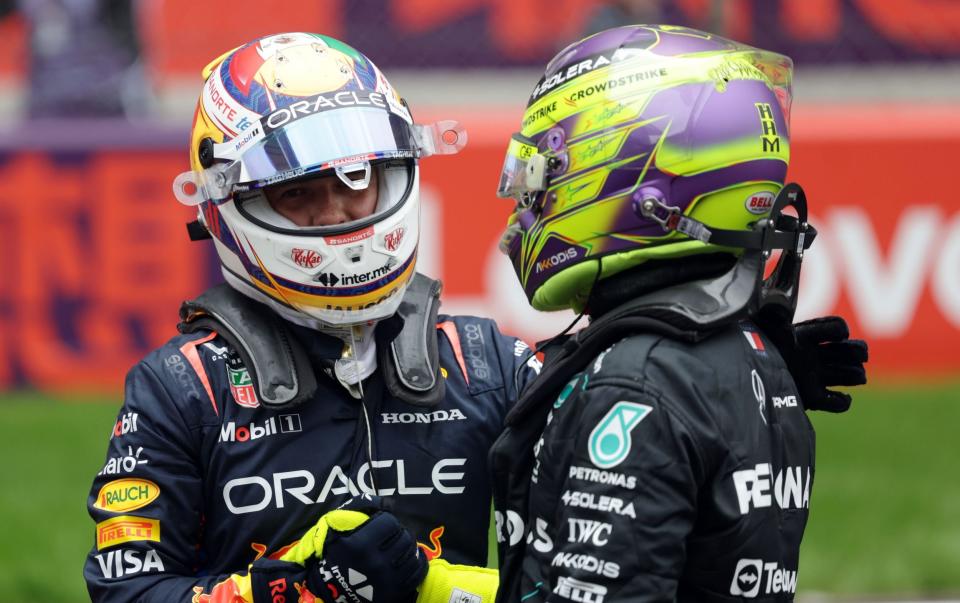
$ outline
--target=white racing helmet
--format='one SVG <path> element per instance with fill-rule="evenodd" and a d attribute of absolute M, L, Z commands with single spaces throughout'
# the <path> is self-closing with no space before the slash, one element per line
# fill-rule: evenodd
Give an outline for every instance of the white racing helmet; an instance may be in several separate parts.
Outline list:
<path fill-rule="evenodd" d="M 191 169 L 174 180 L 174 194 L 183 204 L 199 206 L 199 220 L 213 238 L 225 278 L 234 287 L 253 298 L 280 308 L 286 315 L 337 327 L 372 322 L 393 315 L 414 272 L 419 238 L 419 159 L 432 154 L 455 154 L 466 144 L 466 134 L 457 123 L 414 124 L 406 105 L 368 58 L 337 40 L 317 34 L 291 33 L 265 37 L 222 55 L 204 69 L 205 82 L 196 113 L 191 142 Z M 379 189 L 376 210 L 367 217 L 333 225 L 300 227 L 274 210 L 265 198 L 264 186 L 326 176 L 335 177 L 353 190 L 365 189 L 375 177 Z"/>

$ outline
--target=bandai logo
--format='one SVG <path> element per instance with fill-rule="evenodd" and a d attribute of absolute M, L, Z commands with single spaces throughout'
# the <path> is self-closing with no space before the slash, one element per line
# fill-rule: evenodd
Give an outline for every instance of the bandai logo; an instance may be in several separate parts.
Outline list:
<path fill-rule="evenodd" d="M 774 194 L 770 192 L 759 192 L 748 197 L 745 201 L 745 206 L 748 211 L 753 214 L 758 215 L 766 213 L 772 209 L 774 198 Z"/>
<path fill-rule="evenodd" d="M 297 248 L 293 248 L 291 251 L 291 259 L 299 266 L 309 269 L 315 268 L 321 264 L 323 259 L 321 255 L 314 250 Z"/>
<path fill-rule="evenodd" d="M 389 233 L 384 236 L 384 245 L 387 250 L 392 252 L 398 249 L 406 232 L 405 226 L 401 225 Z"/>

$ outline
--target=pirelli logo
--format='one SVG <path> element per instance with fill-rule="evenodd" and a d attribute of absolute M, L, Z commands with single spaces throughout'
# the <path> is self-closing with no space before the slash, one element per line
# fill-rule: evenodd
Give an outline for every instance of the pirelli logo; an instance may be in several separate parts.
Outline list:
<path fill-rule="evenodd" d="M 111 518 L 96 525 L 96 533 L 97 549 L 100 550 L 123 543 L 135 541 L 151 541 L 160 542 L 160 520 L 140 517 L 124 515 Z"/>

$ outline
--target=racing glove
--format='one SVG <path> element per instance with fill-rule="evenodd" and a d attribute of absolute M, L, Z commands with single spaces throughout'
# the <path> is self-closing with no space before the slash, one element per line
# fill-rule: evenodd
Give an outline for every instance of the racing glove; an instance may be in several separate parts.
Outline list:
<path fill-rule="evenodd" d="M 343 507 L 325 514 L 277 559 L 265 557 L 258 559 L 251 565 L 247 574 L 233 574 L 212 587 L 208 596 L 210 601 L 225 601 L 249 603 L 275 603 L 279 600 L 310 602 L 372 601 L 375 592 L 377 603 L 414 603 L 418 588 L 427 572 L 427 563 L 413 537 L 391 514 L 381 511 L 379 498 L 366 496 L 350 500 Z M 205 595 L 202 588 L 195 587 L 196 600 Z"/>
<path fill-rule="evenodd" d="M 430 561 L 427 575 L 420 587 L 416 603 L 443 603 L 454 602 L 477 603 L 494 603 L 499 580 L 497 570 L 479 567 L 451 564 L 439 557 Z"/>
<path fill-rule="evenodd" d="M 498 582 L 498 572 L 493 569 L 451 564 L 442 559 L 433 559 L 428 563 L 411 535 L 392 514 L 383 511 L 378 497 L 366 497 L 351 500 L 342 508 L 324 515 L 281 560 L 307 566 L 306 583 L 310 592 L 333 603 L 346 593 L 346 601 L 375 600 L 379 603 L 447 603 L 451 601 L 466 601 L 470 603 L 494 603 Z"/>
<path fill-rule="evenodd" d="M 867 380 L 864 364 L 868 359 L 868 344 L 862 340 L 849 338 L 849 329 L 844 319 L 837 316 L 827 316 L 783 326 L 764 324 L 764 331 L 777 347 L 797 385 L 801 399 L 807 409 L 839 413 L 847 411 L 852 403 L 852 395 L 826 388 L 837 386 L 854 386 L 866 384 Z"/>
<path fill-rule="evenodd" d="M 417 589 L 427 573 L 427 561 L 413 537 L 392 514 L 378 509 L 378 502 L 362 511 L 353 510 L 363 504 L 349 503 L 346 507 L 327 513 L 289 550 L 281 557 L 281 561 L 296 563 L 306 568 L 306 585 L 311 593 L 327 601 L 376 601 L 380 603 L 413 603 L 417 595 Z M 362 500 L 372 501 L 372 497 Z"/>

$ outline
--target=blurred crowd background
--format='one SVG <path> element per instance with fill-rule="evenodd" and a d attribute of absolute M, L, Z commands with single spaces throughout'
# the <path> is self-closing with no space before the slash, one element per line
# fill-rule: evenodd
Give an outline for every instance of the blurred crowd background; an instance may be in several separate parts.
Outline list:
<path fill-rule="evenodd" d="M 193 216 L 171 196 L 172 177 L 187 168 L 187 141 L 204 65 L 220 53 L 261 35 L 283 31 L 316 31 L 342 39 L 372 58 L 409 102 L 416 120 L 458 119 L 471 138 L 463 154 L 423 164 L 420 268 L 445 282 L 444 312 L 493 315 L 505 330 L 536 341 L 560 330 L 570 316 L 532 314 L 496 242 L 511 206 L 493 195 L 505 147 L 546 61 L 566 44 L 594 31 L 629 23 L 657 22 L 691 26 L 789 55 L 795 60 L 791 179 L 805 185 L 820 236 L 806 262 L 799 315 L 843 314 L 872 347 L 871 384 L 848 416 L 817 418 L 820 440 L 817 499 L 800 582 L 801 592 L 934 594 L 960 591 L 960 484 L 954 468 L 960 449 L 950 428 L 960 417 L 960 201 L 954 189 L 960 145 L 960 1 L 934 0 L 307 0 L 0 0 L 0 319 L 0 453 L 6 457 L 30 450 L 5 478 L 60 475 L 45 495 L 49 509 L 15 487 L 0 494 L 0 513 L 34 526 L 37 508 L 55 513 L 53 499 L 69 506 L 71 521 L 59 523 L 61 552 L 70 566 L 62 592 L 13 550 L 0 547 L 0 600 L 82 600 L 79 567 L 89 539 L 78 545 L 62 531 L 88 536 L 82 507 L 85 488 L 100 462 L 127 368 L 174 332 L 179 304 L 220 279 L 211 247 L 188 241 L 185 225 Z M 104 423 L 86 427 L 85 415 Z M 75 453 L 80 467 L 61 457 Z"/>
<path fill-rule="evenodd" d="M 188 244 L 183 226 L 191 215 L 168 194 L 173 176 L 187 167 L 186 143 L 204 65 L 224 51 L 268 32 L 308 29 L 343 38 L 377 62 L 421 119 L 451 118 L 463 121 L 472 139 L 465 154 L 424 167 L 425 210 L 420 269 L 445 280 L 448 311 L 495 314 L 505 328 L 535 340 L 550 335 L 568 316 L 538 316 L 527 310 L 505 261 L 496 254 L 494 245 L 510 205 L 492 195 L 505 144 L 546 61 L 567 43 L 599 29 L 635 22 L 664 22 L 701 28 L 791 56 L 796 62 L 791 178 L 805 184 L 822 236 L 808 263 L 801 314 L 845 312 L 858 334 L 872 339 L 876 376 L 950 375 L 960 369 L 960 355 L 951 344 L 960 326 L 960 218 L 950 185 L 960 127 L 960 3 L 931 0 L 387 0 L 298 2 L 159 0 L 0 0 L 0 247 L 8 261 L 0 295 L 0 388 L 116 391 L 122 371 L 172 330 L 178 303 L 219 278 L 209 246 Z"/>
<path fill-rule="evenodd" d="M 160 0 L 0 0 L 0 249 L 8 260 L 0 292 L 0 388 L 116 391 L 122 371 L 172 330 L 178 303 L 219 278 L 209 246 L 188 244 L 183 226 L 191 215 L 168 194 L 173 176 L 187 167 L 186 142 L 205 63 L 228 49 L 269 32 L 300 30 L 326 32 L 359 48 L 380 65 L 420 119 L 451 118 L 463 121 L 472 139 L 465 154 L 424 167 L 425 206 L 420 269 L 445 280 L 448 311 L 494 314 L 505 328 L 535 340 L 551 334 L 568 316 L 539 316 L 528 311 L 505 261 L 495 253 L 495 243 L 510 205 L 492 195 L 505 144 L 546 61 L 567 43 L 599 29 L 635 22 L 664 22 L 701 28 L 791 56 L 796 62 L 791 178 L 805 184 L 822 235 L 808 262 L 801 315 L 843 311 L 859 334 L 872 340 L 876 376 L 951 375 L 960 368 L 952 337 L 960 330 L 960 220 L 951 186 L 960 125 L 960 3 L 934 0 L 373 0 L 298 2 Z"/>

